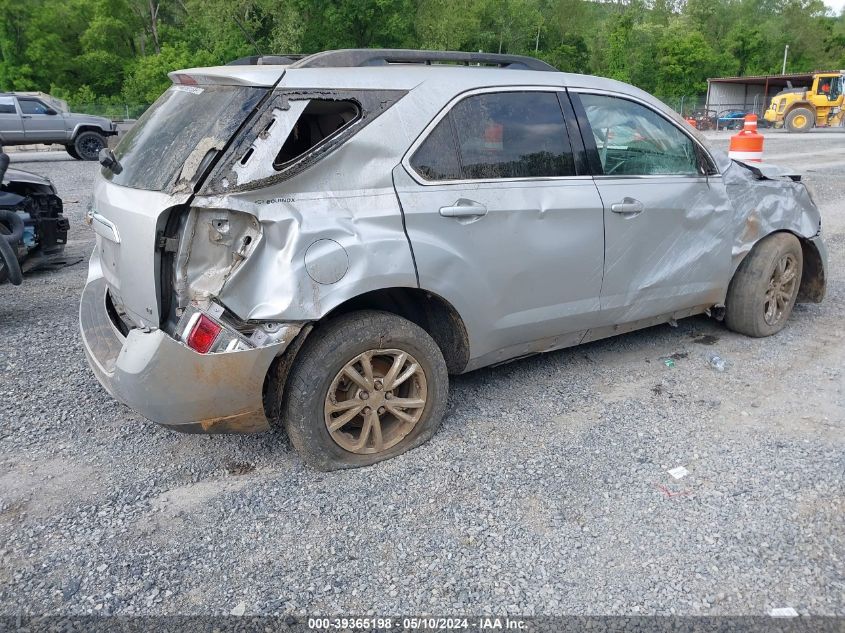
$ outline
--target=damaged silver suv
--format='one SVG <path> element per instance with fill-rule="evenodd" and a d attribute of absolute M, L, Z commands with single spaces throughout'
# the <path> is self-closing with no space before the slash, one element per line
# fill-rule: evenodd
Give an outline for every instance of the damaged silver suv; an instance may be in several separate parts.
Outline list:
<path fill-rule="evenodd" d="M 430 439 L 447 409 L 448 376 L 705 312 L 747 336 L 768 336 L 784 327 L 796 300 L 821 301 L 824 296 L 826 251 L 821 238 L 820 215 L 802 182 L 771 167 L 731 162 L 660 101 L 631 86 L 603 78 L 561 73 L 536 59 L 514 56 L 394 50 L 348 50 L 173 72 L 173 84 L 112 152 L 104 149 L 89 218 L 97 237 L 79 313 L 87 359 L 107 391 L 146 417 L 175 430 L 206 432 L 259 432 L 281 423 L 305 461 L 323 469 L 363 466 L 397 455 Z"/>

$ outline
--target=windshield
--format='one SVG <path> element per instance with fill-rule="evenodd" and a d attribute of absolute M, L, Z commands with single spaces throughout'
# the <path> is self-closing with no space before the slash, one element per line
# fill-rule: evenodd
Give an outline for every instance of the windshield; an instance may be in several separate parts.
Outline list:
<path fill-rule="evenodd" d="M 163 94 L 143 115 L 116 147 L 115 154 L 123 169 L 119 175 L 104 167 L 102 176 L 118 185 L 147 190 L 172 192 L 180 181 L 190 179 L 205 155 L 212 150 L 220 150 L 253 110 L 258 102 L 267 92 L 267 88 L 235 86 L 198 86 L 174 85 Z"/>

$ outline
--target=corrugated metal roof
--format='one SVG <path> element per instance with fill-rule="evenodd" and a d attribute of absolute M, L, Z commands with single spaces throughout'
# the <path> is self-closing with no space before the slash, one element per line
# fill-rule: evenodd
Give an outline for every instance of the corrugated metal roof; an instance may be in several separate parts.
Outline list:
<path fill-rule="evenodd" d="M 736 82 L 738 83 L 782 79 L 782 80 L 801 79 L 811 78 L 815 74 L 841 73 L 844 71 L 838 70 L 818 70 L 801 73 L 773 74 L 767 75 L 709 78 L 707 82 Z"/>

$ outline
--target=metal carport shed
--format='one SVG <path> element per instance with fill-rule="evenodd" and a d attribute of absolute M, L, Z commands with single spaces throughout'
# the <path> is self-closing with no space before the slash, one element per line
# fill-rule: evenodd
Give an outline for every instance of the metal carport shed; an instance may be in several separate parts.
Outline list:
<path fill-rule="evenodd" d="M 708 87 L 705 109 L 713 111 L 719 116 L 729 111 L 740 110 L 749 113 L 755 113 L 761 118 L 772 97 L 787 88 L 811 87 L 814 74 L 821 72 L 838 72 L 836 71 L 810 71 L 812 72 L 753 76 L 712 78 L 708 80 Z"/>

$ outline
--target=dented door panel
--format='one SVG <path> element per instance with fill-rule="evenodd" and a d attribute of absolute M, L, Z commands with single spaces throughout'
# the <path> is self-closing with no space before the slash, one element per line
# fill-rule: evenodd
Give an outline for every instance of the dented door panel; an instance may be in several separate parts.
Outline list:
<path fill-rule="evenodd" d="M 656 176 L 636 178 L 597 177 L 596 182 L 604 203 L 606 246 L 605 271 L 601 295 L 602 311 L 601 325 L 620 324 L 705 304 L 714 305 L 723 301 L 731 273 L 731 246 L 733 211 L 720 178 Z M 612 206 L 627 198 L 642 204 L 642 211 L 631 213 L 617 213 Z"/>
<path fill-rule="evenodd" d="M 418 269 L 421 288 L 437 293 L 455 306 L 466 323 L 470 340 L 471 368 L 524 354 L 564 346 L 574 342 L 563 335 L 572 334 L 576 343 L 598 314 L 603 260 L 603 234 L 600 198 L 591 178 L 568 178 L 518 181 L 468 182 L 461 184 L 421 185 L 408 175 L 404 166 L 397 166 L 394 175 Z M 462 199 L 475 201 L 486 207 L 487 214 L 476 219 L 444 216 L 438 211 Z M 541 350 L 529 344 L 541 340 Z"/>

